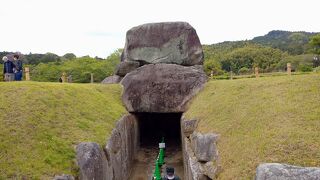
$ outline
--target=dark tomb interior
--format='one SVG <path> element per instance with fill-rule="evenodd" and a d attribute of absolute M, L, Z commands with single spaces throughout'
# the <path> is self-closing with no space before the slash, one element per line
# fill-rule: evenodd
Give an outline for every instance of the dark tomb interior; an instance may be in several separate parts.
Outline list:
<path fill-rule="evenodd" d="M 140 147 L 157 147 L 163 136 L 167 147 L 168 146 L 174 147 L 180 147 L 181 145 L 181 133 L 180 122 L 182 114 L 183 113 L 137 113 L 136 116 L 138 120 L 140 135 Z"/>

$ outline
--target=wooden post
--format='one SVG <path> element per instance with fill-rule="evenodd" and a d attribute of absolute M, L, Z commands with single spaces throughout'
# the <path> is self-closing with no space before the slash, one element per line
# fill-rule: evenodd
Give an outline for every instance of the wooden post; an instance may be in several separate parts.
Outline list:
<path fill-rule="evenodd" d="M 62 77 L 62 83 L 65 83 L 66 81 L 66 73 L 64 72 L 63 71 L 62 75 L 61 79 Z"/>
<path fill-rule="evenodd" d="M 70 83 L 72 83 L 72 75 L 69 75 L 67 78 L 67 82 Z"/>
<path fill-rule="evenodd" d="M 211 71 L 210 77 L 213 78 L 213 71 Z"/>
<path fill-rule="evenodd" d="M 93 83 L 94 82 L 93 73 L 91 73 L 91 83 Z"/>
<path fill-rule="evenodd" d="M 255 67 L 255 77 L 258 78 L 259 76 L 259 68 L 257 67 Z"/>
<path fill-rule="evenodd" d="M 230 75 L 230 80 L 234 79 L 233 78 L 233 72 L 231 70 Z"/>
<path fill-rule="evenodd" d="M 287 63 L 287 74 L 290 75 L 291 75 L 291 63 Z"/>
<path fill-rule="evenodd" d="M 30 81 L 30 71 L 29 67 L 25 67 L 25 75 L 26 81 Z"/>

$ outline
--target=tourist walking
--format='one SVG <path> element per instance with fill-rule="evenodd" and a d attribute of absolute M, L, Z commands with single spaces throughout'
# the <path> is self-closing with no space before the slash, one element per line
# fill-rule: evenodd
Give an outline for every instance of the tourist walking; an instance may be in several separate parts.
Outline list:
<path fill-rule="evenodd" d="M 2 59 L 4 62 L 3 66 L 4 64 L 3 71 L 4 81 L 14 81 L 15 77 L 14 70 L 15 66 L 13 62 L 9 60 L 5 55 Z"/>
<path fill-rule="evenodd" d="M 15 54 L 14 57 L 14 61 L 15 67 L 14 71 L 15 75 L 15 79 L 16 81 L 20 81 L 22 80 L 23 72 L 23 64 L 21 59 L 19 59 L 19 55 Z"/>

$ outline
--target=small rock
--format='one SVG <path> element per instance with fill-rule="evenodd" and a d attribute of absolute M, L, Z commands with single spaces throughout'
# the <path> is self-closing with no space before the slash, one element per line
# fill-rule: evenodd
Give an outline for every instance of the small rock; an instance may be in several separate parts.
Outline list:
<path fill-rule="evenodd" d="M 218 158 L 218 152 L 216 144 L 217 140 L 219 136 L 216 134 L 211 133 L 207 134 L 202 134 L 198 132 L 194 132 L 191 136 L 191 140 L 192 148 L 199 162 L 207 162 L 215 160 L 219 159 Z"/>
<path fill-rule="evenodd" d="M 189 135 L 192 134 L 197 127 L 198 123 L 199 122 L 195 119 L 187 120 L 186 121 L 183 117 L 182 120 L 183 118 L 182 123 L 182 130 L 186 137 L 187 137 L 191 136 Z"/>
<path fill-rule="evenodd" d="M 117 75 L 114 75 L 112 76 L 107 77 L 100 83 L 105 84 L 115 84 L 119 83 L 122 79 L 123 78 Z"/>
<path fill-rule="evenodd" d="M 314 167 L 302 167 L 276 163 L 263 163 L 265 164 L 261 164 L 257 167 L 256 174 L 256 180 L 307 180 L 320 180 L 320 168 Z"/>
<path fill-rule="evenodd" d="M 124 61 L 122 62 L 117 66 L 115 74 L 120 76 L 123 77 L 128 73 L 129 73 L 134 70 L 138 68 L 140 65 L 140 63 L 136 61 Z"/>

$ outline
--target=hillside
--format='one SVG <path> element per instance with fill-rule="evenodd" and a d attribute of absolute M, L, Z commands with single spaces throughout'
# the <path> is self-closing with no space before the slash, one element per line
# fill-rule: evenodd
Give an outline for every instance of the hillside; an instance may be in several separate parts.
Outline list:
<path fill-rule="evenodd" d="M 186 115 L 187 118 L 196 118 L 200 120 L 198 130 L 202 132 L 214 132 L 221 135 L 218 144 L 219 153 L 223 170 L 219 176 L 219 179 L 252 179 L 255 173 L 255 169 L 259 163 L 268 162 L 277 162 L 305 166 L 320 166 L 320 101 L 320 74 L 273 77 L 254 79 L 210 81 L 202 92 L 195 97 Z"/>
<path fill-rule="evenodd" d="M 29 82 L 21 82 L 19 83 L 0 83 L 0 125 L 0 179 L 9 179 L 7 178 L 20 179 L 24 178 L 31 179 L 51 179 L 54 175 L 63 173 L 76 175 L 77 170 L 74 161 L 75 153 L 74 148 L 79 142 L 88 141 L 93 141 L 103 145 L 111 132 L 116 122 L 126 111 L 122 104 L 120 96 L 122 90 L 119 85 L 74 84 L 43 83 Z"/>
<path fill-rule="evenodd" d="M 232 72 L 238 75 L 244 74 L 253 73 L 254 67 L 258 67 L 260 71 L 265 73 L 286 71 L 286 67 L 287 63 L 291 63 L 293 71 L 297 71 L 301 72 L 312 71 L 315 67 L 319 66 L 319 62 L 316 62 L 314 58 L 315 57 L 314 52 L 318 48 L 315 44 L 319 43 L 318 42 L 315 37 L 316 33 L 303 32 L 275 31 L 270 31 L 269 33 L 263 36 L 256 37 L 251 40 L 239 41 L 228 41 L 210 45 L 203 45 L 205 58 L 204 65 L 205 72 L 209 75 L 218 76 L 226 76 L 226 74 Z"/>
<path fill-rule="evenodd" d="M 212 49 L 212 53 L 217 53 L 222 52 L 224 53 L 229 52 L 237 48 L 241 48 L 249 44 L 255 44 L 263 46 L 271 47 L 276 49 L 280 49 L 281 51 L 289 53 L 291 55 L 296 55 L 309 53 L 307 48 L 310 48 L 308 44 L 311 37 L 317 34 L 313 32 L 306 32 L 302 31 L 296 32 L 277 30 L 273 30 L 264 35 L 255 37 L 251 40 L 235 41 L 227 41 L 219 43 L 209 45 L 205 45 L 207 48 Z"/>
<path fill-rule="evenodd" d="M 279 49 L 283 51 L 293 55 L 297 55 L 307 53 L 308 47 L 309 49 L 308 43 L 311 37 L 317 34 L 315 33 L 301 31 L 299 32 L 282 31 L 278 30 L 274 30 L 263 36 L 256 37 L 251 40 L 251 42 L 266 46 L 268 46 Z"/>

